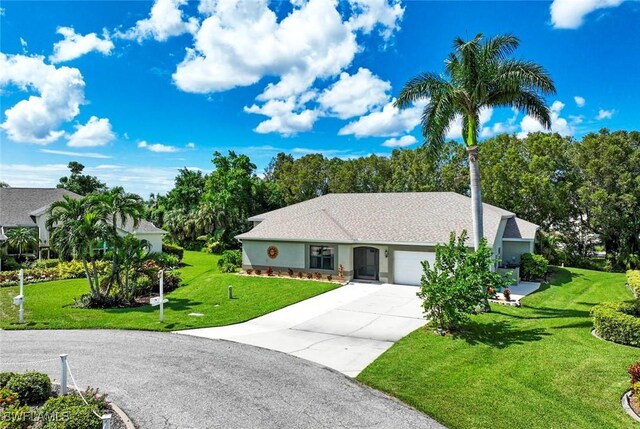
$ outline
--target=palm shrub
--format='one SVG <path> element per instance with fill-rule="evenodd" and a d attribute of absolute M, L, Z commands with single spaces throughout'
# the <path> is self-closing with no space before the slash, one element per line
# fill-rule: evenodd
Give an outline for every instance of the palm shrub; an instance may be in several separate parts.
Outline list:
<path fill-rule="evenodd" d="M 406 83 L 395 102 L 395 107 L 406 108 L 422 101 L 427 101 L 422 117 L 422 131 L 428 151 L 434 158 L 440 154 L 445 145 L 445 138 L 453 123 L 458 119 L 462 119 L 462 135 L 465 142 L 468 155 L 471 185 L 474 248 L 479 249 L 483 234 L 483 217 L 478 158 L 478 138 L 480 131 L 480 114 L 483 109 L 499 107 L 515 108 L 524 112 L 541 123 L 547 130 L 552 125 L 550 112 L 542 96 L 555 93 L 555 87 L 551 78 L 543 67 L 533 62 L 509 58 L 519 45 L 519 39 L 512 35 L 499 35 L 485 40 L 481 33 L 467 42 L 457 37 L 453 43 L 453 50 L 447 58 L 444 74 L 423 73 L 413 78 Z"/>
<path fill-rule="evenodd" d="M 440 332 L 448 332 L 457 330 L 485 301 L 487 297 L 486 288 L 492 288 L 496 290 L 508 286 L 510 282 L 508 278 L 490 270 L 495 261 L 491 248 L 487 246 L 486 240 L 481 240 L 479 248 L 471 253 L 466 245 L 467 237 L 467 232 L 463 231 L 458 238 L 452 231 L 449 241 L 446 245 L 437 245 L 435 255 L 435 260 L 432 265 L 427 261 L 422 261 L 423 271 L 420 290 L 417 295 L 422 299 L 425 315 Z"/>
<path fill-rule="evenodd" d="M 7 242 L 10 246 L 17 247 L 19 252 L 19 257 L 21 257 L 24 250 L 31 249 L 38 245 L 38 239 L 37 232 L 35 228 L 18 227 L 16 228 L 12 228 L 7 230 L 6 234 L 7 238 Z"/>

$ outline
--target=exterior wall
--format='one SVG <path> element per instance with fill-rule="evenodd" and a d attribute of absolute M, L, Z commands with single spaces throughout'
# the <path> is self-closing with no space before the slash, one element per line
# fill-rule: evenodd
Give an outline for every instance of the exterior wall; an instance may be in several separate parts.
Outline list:
<path fill-rule="evenodd" d="M 344 275 L 346 279 L 351 279 L 354 273 L 353 260 L 353 245 L 342 245 L 341 243 L 338 247 L 338 265 L 342 265 L 344 270 Z"/>
<path fill-rule="evenodd" d="M 164 234 L 158 233 L 136 233 L 135 236 L 138 240 L 146 240 L 149 242 L 151 247 L 150 252 L 156 253 L 162 253 L 162 239 Z"/>
<path fill-rule="evenodd" d="M 257 241 L 243 240 L 242 245 L 242 264 L 244 269 L 249 268 L 261 268 L 272 267 L 274 270 L 285 271 L 289 268 L 296 270 L 308 268 L 308 244 L 297 242 L 285 242 Z M 272 260 L 267 254 L 267 250 L 270 246 L 274 246 L 278 248 L 278 256 Z"/>
<path fill-rule="evenodd" d="M 510 264 L 514 261 L 514 257 L 516 265 L 520 263 L 520 256 L 525 253 L 533 253 L 533 241 L 508 241 L 504 240 L 503 243 L 503 264 Z"/>
<path fill-rule="evenodd" d="M 506 227 L 507 219 L 502 219 L 499 226 L 494 242 L 492 250 L 494 255 L 498 260 L 494 269 L 504 261 L 506 264 L 508 261 L 504 259 L 504 243 L 502 238 L 504 234 L 504 231 Z"/>
<path fill-rule="evenodd" d="M 46 226 L 46 222 L 48 218 L 47 214 L 42 214 L 44 215 L 37 216 L 35 220 L 36 220 L 36 224 L 38 228 L 38 231 L 40 243 L 39 242 L 40 247 L 49 247 L 49 232 Z"/>

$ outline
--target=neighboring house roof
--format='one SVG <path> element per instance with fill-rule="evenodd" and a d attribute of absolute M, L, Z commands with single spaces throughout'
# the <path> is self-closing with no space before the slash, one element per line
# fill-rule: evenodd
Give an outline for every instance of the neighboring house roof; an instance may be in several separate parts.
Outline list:
<path fill-rule="evenodd" d="M 65 189 L 53 188 L 0 188 L 0 226 L 5 227 L 14 227 L 21 226 L 32 227 L 36 226 L 35 217 L 42 215 L 47 211 L 51 203 L 55 201 L 62 200 L 64 196 L 68 196 L 72 198 L 81 198 L 81 196 Z M 150 222 L 142 219 L 136 229 L 129 225 L 118 225 L 121 229 L 128 232 L 145 233 L 166 233 L 163 230 L 158 228 Z"/>
<path fill-rule="evenodd" d="M 502 238 L 511 239 L 524 239 L 526 240 L 533 239 L 539 226 L 537 225 L 517 217 L 513 217 L 508 219 L 506 224 L 504 233 Z"/>
<path fill-rule="evenodd" d="M 244 240 L 272 240 L 359 243 L 397 243 L 431 245 L 447 242 L 452 230 L 459 234 L 464 228 L 472 237 L 471 198 L 452 192 L 413 192 L 409 193 L 382 193 L 330 194 L 249 218 L 249 221 L 261 221 L 252 230 L 235 237 Z M 483 204 L 484 234 L 492 246 L 499 231 L 501 219 L 515 218 L 516 214 L 488 204 Z M 520 230 L 522 238 L 533 239 L 537 226 L 523 220 L 523 226 Z"/>

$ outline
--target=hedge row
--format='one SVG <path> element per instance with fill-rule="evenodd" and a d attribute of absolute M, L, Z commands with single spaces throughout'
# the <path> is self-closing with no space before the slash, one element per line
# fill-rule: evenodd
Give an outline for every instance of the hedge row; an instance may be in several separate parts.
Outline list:
<path fill-rule="evenodd" d="M 636 297 L 640 299 L 640 270 L 628 270 L 627 273 L 627 283 Z"/>
<path fill-rule="evenodd" d="M 607 340 L 622 344 L 638 347 L 640 347 L 640 301 L 635 302 L 603 303 L 594 307 L 591 311 L 596 331 L 601 337 Z"/>

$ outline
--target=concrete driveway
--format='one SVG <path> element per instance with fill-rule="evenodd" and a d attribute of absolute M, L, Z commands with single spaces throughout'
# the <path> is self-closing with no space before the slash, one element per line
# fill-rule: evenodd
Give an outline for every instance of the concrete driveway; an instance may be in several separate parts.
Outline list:
<path fill-rule="evenodd" d="M 229 326 L 179 331 L 177 333 L 214 339 L 223 339 L 279 351 L 315 362 L 334 369 L 352 377 L 358 374 L 396 341 L 425 324 L 420 300 L 416 295 L 418 288 L 410 286 L 353 283 L 244 323 Z"/>

